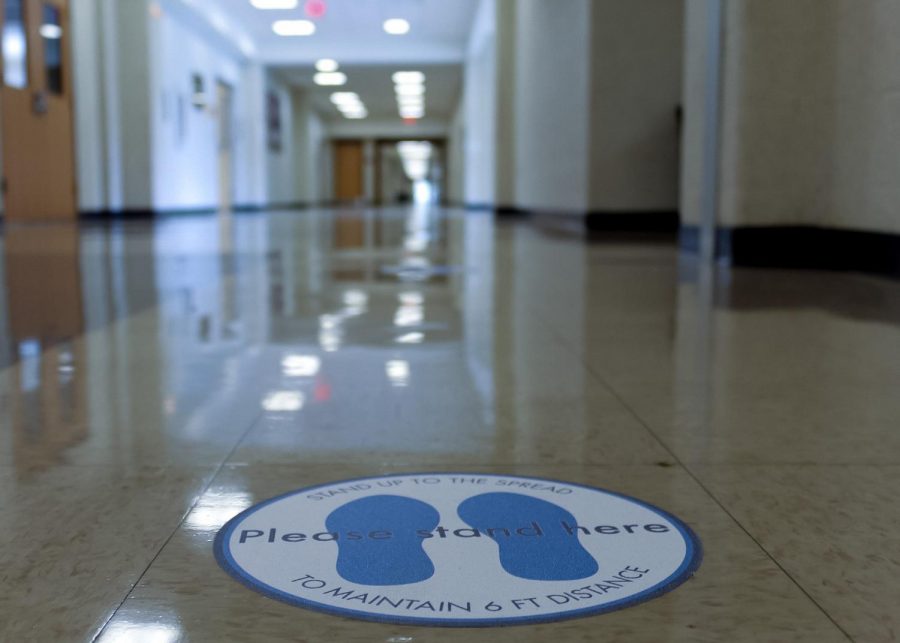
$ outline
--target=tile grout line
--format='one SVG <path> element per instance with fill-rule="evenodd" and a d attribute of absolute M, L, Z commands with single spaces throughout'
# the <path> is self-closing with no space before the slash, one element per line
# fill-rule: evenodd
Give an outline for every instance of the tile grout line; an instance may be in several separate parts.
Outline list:
<path fill-rule="evenodd" d="M 555 329 L 551 329 L 551 333 L 564 345 L 569 352 L 578 358 L 589 375 L 601 384 L 653 438 L 710 498 L 751 540 L 802 593 L 849 641 L 854 641 L 853 637 L 835 620 L 821 604 L 812 597 L 809 593 L 782 565 L 761 543 L 725 506 L 720 500 L 676 454 L 668 445 L 603 376 L 592 368 L 582 355 L 573 350 L 568 341 L 557 333 Z"/>
<path fill-rule="evenodd" d="M 196 507 L 202 498 L 208 491 L 218 476 L 223 470 L 229 461 L 253 429 L 257 426 L 264 415 L 262 410 L 251 422 L 209 477 L 208 481 L 182 516 L 173 530 L 161 545 L 120 602 L 91 639 L 91 643 L 98 641 L 118 613 L 140 584 L 144 577 L 168 545 L 183 526 L 187 518 Z"/>

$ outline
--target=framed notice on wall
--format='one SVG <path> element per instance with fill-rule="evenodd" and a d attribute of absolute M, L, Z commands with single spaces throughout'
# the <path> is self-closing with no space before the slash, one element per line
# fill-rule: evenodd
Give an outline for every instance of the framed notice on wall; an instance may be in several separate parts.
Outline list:
<path fill-rule="evenodd" d="M 275 152 L 280 152 L 282 149 L 282 136 L 283 138 L 281 111 L 281 100 L 279 95 L 273 91 L 267 92 L 267 107 L 266 111 L 267 127 L 267 137 L 269 150 Z"/>

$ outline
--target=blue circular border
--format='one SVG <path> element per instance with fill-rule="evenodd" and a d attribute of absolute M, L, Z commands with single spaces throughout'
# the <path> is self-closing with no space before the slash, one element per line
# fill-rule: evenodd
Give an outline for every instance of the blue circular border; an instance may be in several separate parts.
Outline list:
<path fill-rule="evenodd" d="M 329 482 L 295 490 L 273 497 L 245 510 L 227 522 L 217 533 L 214 543 L 214 555 L 219 565 L 231 576 L 249 588 L 271 598 L 296 606 L 327 614 L 386 624 L 465 628 L 498 627 L 558 622 L 618 611 L 653 599 L 673 590 L 691 578 L 701 565 L 703 556 L 702 543 L 693 530 L 679 518 L 651 504 L 627 495 L 597 487 L 548 478 L 520 475 L 471 472 L 414 472 L 362 477 Z M 339 608 L 303 599 L 295 595 L 284 592 L 261 582 L 244 571 L 232 556 L 228 546 L 232 533 L 241 522 L 260 509 L 286 498 L 333 485 L 391 478 L 423 476 L 427 475 L 458 475 L 500 478 L 504 477 L 555 483 L 604 493 L 639 505 L 661 516 L 676 526 L 686 543 L 686 555 L 679 568 L 667 578 L 655 586 L 631 596 L 598 606 L 550 614 L 509 618 L 460 620 L 378 615 L 356 610 Z"/>

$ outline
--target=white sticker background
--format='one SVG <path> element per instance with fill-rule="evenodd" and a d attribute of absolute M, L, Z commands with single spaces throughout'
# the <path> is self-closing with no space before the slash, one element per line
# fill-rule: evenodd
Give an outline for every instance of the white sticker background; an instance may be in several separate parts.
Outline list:
<path fill-rule="evenodd" d="M 305 490 L 247 510 L 224 527 L 217 546 L 221 564 L 241 580 L 276 597 L 308 607 L 389 622 L 452 625 L 502 625 L 506 622 L 555 620 L 586 612 L 601 612 L 650 593 L 661 592 L 683 580 L 699 563 L 699 550 L 685 525 L 639 502 L 600 490 L 561 482 L 518 477 L 471 474 L 416 474 L 337 482 Z M 516 493 L 548 501 L 568 511 L 592 533 L 577 535 L 578 541 L 598 562 L 599 572 L 590 578 L 562 581 L 534 581 L 507 574 L 499 562 L 498 545 L 489 536 L 462 538 L 451 535 L 424 539 L 421 544 L 436 569 L 430 579 L 407 585 L 375 586 L 350 583 L 337 573 L 338 545 L 334 542 L 282 542 L 283 533 L 314 534 L 327 531 L 326 517 L 337 508 L 356 499 L 387 494 L 408 497 L 430 504 L 440 513 L 440 525 L 450 530 L 471 528 L 456 514 L 460 503 L 474 496 L 494 492 Z M 582 599 L 565 593 L 606 581 L 628 568 L 647 571 L 631 582 Z M 402 606 L 366 604 L 380 595 L 394 603 L 409 598 Z M 243 530 L 262 530 L 266 535 L 239 542 Z M 618 527 L 619 534 L 597 534 L 595 526 Z M 669 530 L 661 534 L 647 531 L 644 525 L 663 525 Z M 357 488 L 322 499 L 311 499 L 334 490 Z M 543 531 L 564 529 L 559 523 L 541 524 Z M 518 524 L 497 527 L 530 527 L 531 520 L 526 517 Z M 277 542 L 268 543 L 268 532 L 277 529 Z M 348 600 L 347 589 L 352 591 L 357 600 Z M 628 534 L 625 525 L 638 525 Z M 340 596 L 327 593 L 340 587 Z M 448 605 L 467 606 L 470 612 Z M 549 489 L 528 488 L 537 484 Z M 528 484 L 511 487 L 510 482 Z M 555 494 L 551 489 L 569 491 Z"/>

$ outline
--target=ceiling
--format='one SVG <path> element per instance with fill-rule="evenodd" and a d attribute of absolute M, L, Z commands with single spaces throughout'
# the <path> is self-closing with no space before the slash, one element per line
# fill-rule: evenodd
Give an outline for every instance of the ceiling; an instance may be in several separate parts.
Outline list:
<path fill-rule="evenodd" d="M 479 0 L 325 0 L 328 9 L 323 17 L 315 21 L 318 31 L 309 37 L 281 37 L 271 31 L 274 20 L 307 18 L 303 9 L 304 0 L 299 0 L 299 8 L 291 10 L 260 10 L 253 7 L 248 0 L 181 0 L 206 15 L 207 19 L 221 31 L 240 35 L 252 41 L 255 58 L 264 63 L 279 65 L 296 65 L 309 64 L 322 57 L 334 58 L 343 64 L 440 63 L 462 62 Z M 381 27 L 387 18 L 404 18 L 411 23 L 411 31 L 405 36 L 390 36 Z"/>
<path fill-rule="evenodd" d="M 288 84 L 307 88 L 313 93 L 316 110 L 327 120 L 338 123 L 344 120 L 328 99 L 333 91 L 350 91 L 358 93 L 368 109 L 370 120 L 399 120 L 391 75 L 398 70 L 418 70 L 426 73 L 426 119 L 445 121 L 451 117 L 459 97 L 463 62 L 479 0 L 326 0 L 326 14 L 315 21 L 317 32 L 309 37 L 283 37 L 275 34 L 271 25 L 277 20 L 307 18 L 303 7 L 306 0 L 298 0 L 298 8 L 290 10 L 258 10 L 247 0 L 173 0 L 193 10 L 225 42 L 241 51 L 243 55 L 272 67 Z M 334 58 L 348 77 L 348 83 L 341 87 L 318 87 L 313 84 L 314 62 L 322 58 Z M 389 18 L 404 18 L 410 22 L 411 31 L 402 37 L 385 34 L 382 24 Z"/>
<path fill-rule="evenodd" d="M 316 87 L 312 81 L 314 70 L 313 66 L 284 68 L 279 70 L 279 76 L 289 84 L 308 88 L 313 94 L 315 107 L 322 117 L 333 122 L 345 120 L 330 101 L 331 93 L 337 91 L 356 92 L 367 107 L 370 120 L 399 120 L 392 76 L 394 72 L 415 70 L 424 72 L 426 76 L 426 112 L 429 119 L 450 120 L 458 100 L 462 78 L 462 67 L 458 64 L 440 64 L 410 65 L 405 63 L 392 65 L 347 65 L 340 68 L 348 77 L 347 85 L 339 87 Z"/>

